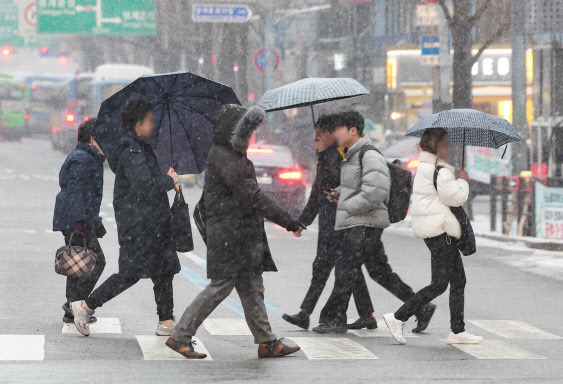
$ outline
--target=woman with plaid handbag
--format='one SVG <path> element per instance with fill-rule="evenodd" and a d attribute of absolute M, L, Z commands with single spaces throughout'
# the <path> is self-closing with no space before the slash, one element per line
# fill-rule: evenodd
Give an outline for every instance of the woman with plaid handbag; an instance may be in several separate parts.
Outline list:
<path fill-rule="evenodd" d="M 84 278 L 68 276 L 66 287 L 66 301 L 62 306 L 64 311 L 63 322 L 68 323 L 74 323 L 74 317 L 70 308 L 70 302 L 85 299 L 92 291 L 103 271 L 105 266 L 105 258 L 97 238 L 104 237 L 106 232 L 99 215 L 103 191 L 103 177 L 105 156 L 97 145 L 92 135 L 96 120 L 92 118 L 81 124 L 78 129 L 78 142 L 75 150 L 70 153 L 61 168 L 59 175 L 59 182 L 61 190 L 57 196 L 56 201 L 53 222 L 53 231 L 62 231 L 67 245 L 80 246 L 85 245 L 97 255 L 95 267 L 91 274 Z M 91 322 L 97 320 L 93 318 Z"/>

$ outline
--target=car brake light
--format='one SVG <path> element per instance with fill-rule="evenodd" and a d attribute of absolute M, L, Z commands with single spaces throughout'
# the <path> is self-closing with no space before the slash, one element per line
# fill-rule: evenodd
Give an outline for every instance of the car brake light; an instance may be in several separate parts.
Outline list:
<path fill-rule="evenodd" d="M 30 116 L 27 112 L 24 116 L 25 120 L 29 120 L 30 118 Z"/>
<path fill-rule="evenodd" d="M 250 153 L 271 154 L 275 151 L 272 149 L 254 148 L 249 148 L 247 152 Z"/>
<path fill-rule="evenodd" d="M 52 132 L 55 133 L 59 131 L 60 129 L 59 127 L 55 126 L 52 128 Z"/>
<path fill-rule="evenodd" d="M 406 168 L 410 170 L 413 169 L 417 168 L 420 163 L 420 160 L 416 159 L 412 159 L 407 163 Z"/>
<path fill-rule="evenodd" d="M 69 123 L 70 123 L 74 122 L 75 118 L 74 114 L 72 113 L 68 113 L 66 117 L 66 121 Z"/>
<path fill-rule="evenodd" d="M 278 175 L 279 178 L 285 180 L 298 180 L 302 179 L 302 173 L 298 171 L 290 171 L 288 172 L 283 172 Z"/>
<path fill-rule="evenodd" d="M 89 121 L 89 116 L 85 116 L 83 120 L 85 123 L 88 119 Z"/>

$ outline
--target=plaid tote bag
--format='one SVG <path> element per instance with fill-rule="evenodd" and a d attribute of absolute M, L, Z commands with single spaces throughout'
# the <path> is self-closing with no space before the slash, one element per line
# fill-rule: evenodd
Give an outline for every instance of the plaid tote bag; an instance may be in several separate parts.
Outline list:
<path fill-rule="evenodd" d="M 72 246 L 72 239 L 74 235 L 73 231 L 68 244 L 58 249 L 55 258 L 55 272 L 61 275 L 70 277 L 81 278 L 87 278 L 93 271 L 96 264 L 97 256 L 93 251 L 87 248 L 85 238 L 84 241 L 84 246 Z"/>

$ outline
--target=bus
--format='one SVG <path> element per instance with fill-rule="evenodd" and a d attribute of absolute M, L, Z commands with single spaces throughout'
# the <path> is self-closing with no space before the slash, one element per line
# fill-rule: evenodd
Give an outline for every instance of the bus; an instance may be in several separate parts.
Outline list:
<path fill-rule="evenodd" d="M 11 75 L 5 74 L 0 74 L 0 137 L 11 140 L 18 140 L 28 134 L 27 123 L 29 116 L 28 112 L 29 104 L 29 89 L 23 81 Z"/>
<path fill-rule="evenodd" d="M 73 149 L 76 143 L 77 128 L 80 123 L 91 117 L 96 117 L 102 102 L 106 99 L 119 91 L 139 77 L 150 74 L 155 74 L 151 68 L 137 65 L 119 64 L 105 64 L 96 68 L 95 73 L 78 75 L 71 84 L 71 95 L 67 111 L 58 119 L 58 123 L 52 127 L 51 140 L 54 148 L 66 152 L 68 152 Z"/>

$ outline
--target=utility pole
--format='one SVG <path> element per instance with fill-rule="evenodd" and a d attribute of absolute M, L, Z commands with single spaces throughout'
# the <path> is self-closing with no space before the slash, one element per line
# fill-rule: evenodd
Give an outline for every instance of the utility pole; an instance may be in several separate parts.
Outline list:
<path fill-rule="evenodd" d="M 274 22 L 275 10 L 273 5 L 269 5 L 266 10 L 265 15 L 264 27 L 265 29 L 264 33 L 265 53 L 266 57 L 265 76 L 265 91 L 273 89 L 274 85 L 274 69 L 276 60 L 274 51 L 275 47 Z"/>
<path fill-rule="evenodd" d="M 447 21 L 441 6 L 437 4 L 436 9 L 438 21 L 438 26 L 437 28 L 439 40 L 439 64 L 433 68 L 433 114 L 444 110 L 451 109 L 450 83 L 452 63 L 450 54 L 449 33 L 449 29 Z"/>
<path fill-rule="evenodd" d="M 527 85 L 526 72 L 526 0 L 512 0 L 511 9 L 511 33 L 512 55 L 512 123 L 521 137 L 525 140 L 528 135 L 528 129 L 526 115 Z M 524 142 L 517 142 L 512 144 L 512 156 L 513 174 L 517 175 L 528 167 Z"/>

